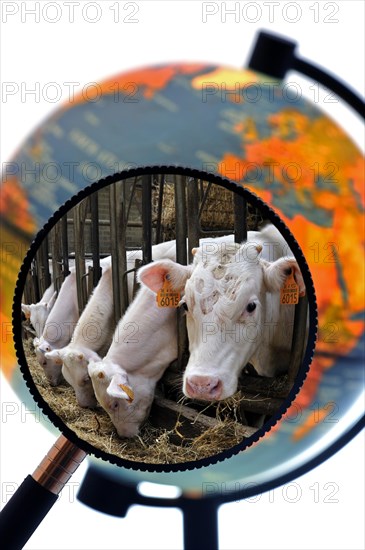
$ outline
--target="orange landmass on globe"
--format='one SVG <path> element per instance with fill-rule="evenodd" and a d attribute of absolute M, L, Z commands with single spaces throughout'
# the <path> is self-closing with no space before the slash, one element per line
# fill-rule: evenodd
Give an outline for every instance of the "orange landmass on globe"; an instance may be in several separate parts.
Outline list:
<path fill-rule="evenodd" d="M 212 95 L 218 95 L 222 100 L 237 103 L 245 102 L 245 94 L 249 93 L 248 89 L 251 83 L 253 85 L 263 80 L 258 74 L 249 70 L 236 69 L 232 68 L 220 67 L 210 72 L 203 75 L 199 75 L 192 79 L 192 87 L 197 90 L 206 90 L 206 101 Z M 260 94 L 260 90 L 256 90 L 256 93 Z M 253 128 L 252 123 L 250 128 Z"/>
<path fill-rule="evenodd" d="M 2 342 L 0 356 L 1 370 L 4 376 L 10 380 L 12 373 L 17 362 L 13 343 L 11 337 L 11 342 L 8 340 L 11 334 L 11 319 L 0 309 L 0 320 L 2 331 Z"/>
<path fill-rule="evenodd" d="M 147 99 L 151 99 L 156 92 L 163 90 L 170 81 L 179 74 L 193 74 L 205 68 L 206 64 L 174 64 L 162 66 L 149 67 L 126 72 L 122 73 L 96 84 L 93 88 L 93 92 L 89 92 L 96 94 L 109 95 L 121 93 L 132 98 L 139 92 Z M 75 105 L 87 102 L 87 96 L 85 99 L 85 90 L 75 96 L 64 108 L 74 107 Z"/>
<path fill-rule="evenodd" d="M 319 334 L 316 350 L 328 353 L 332 357 L 315 356 L 308 375 L 294 405 L 287 412 L 292 415 L 298 406 L 306 409 L 312 401 L 323 373 L 334 364 L 336 355 L 347 355 L 356 345 L 365 327 L 362 319 L 353 320 L 353 316 L 364 311 L 364 208 L 364 161 L 356 148 L 341 129 L 325 116 L 311 121 L 304 115 L 289 109 L 268 117 L 275 134 L 265 139 L 251 139 L 247 140 L 245 124 L 235 124 L 234 130 L 242 136 L 242 157 L 228 153 L 223 156 L 219 166 L 221 174 L 232 178 L 232 174 L 238 174 L 237 180 L 271 206 L 291 230 L 301 247 L 309 265 L 315 287 L 318 310 Z M 290 216 L 285 213 L 285 199 L 295 192 L 295 208 L 300 211 L 300 204 L 307 208 L 309 199 L 314 209 L 323 210 L 332 220 L 331 227 L 323 226 L 308 219 L 300 212 Z M 253 166 L 261 168 L 265 186 L 262 190 L 249 175 Z M 310 419 L 292 435 L 295 440 L 306 435 L 315 424 Z M 321 422 L 321 413 L 316 419 L 316 423 Z M 275 181 L 280 183 L 279 188 L 272 185 Z M 280 203 L 281 196 L 284 206 L 281 210 Z"/>
<path fill-rule="evenodd" d="M 29 210 L 30 210 L 29 200 L 25 191 L 21 186 L 17 178 L 13 176 L 9 177 L 2 181 L 0 188 L 0 215 L 5 217 L 9 220 L 14 220 L 14 224 L 20 229 L 27 233 L 34 233 L 36 226 L 35 222 Z"/>

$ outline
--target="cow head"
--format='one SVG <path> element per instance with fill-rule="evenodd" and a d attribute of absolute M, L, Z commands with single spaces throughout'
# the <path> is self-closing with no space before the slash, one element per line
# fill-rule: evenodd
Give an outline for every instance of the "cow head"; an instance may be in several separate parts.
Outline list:
<path fill-rule="evenodd" d="M 97 404 L 92 385 L 87 368 L 90 360 L 100 360 L 99 355 L 93 351 L 88 349 L 77 350 L 70 346 L 64 348 L 55 350 L 45 354 L 47 359 L 54 361 L 61 365 L 62 374 L 65 379 L 73 388 L 75 392 L 77 401 L 80 406 L 93 408 Z"/>
<path fill-rule="evenodd" d="M 138 434 L 140 426 L 148 415 L 154 396 L 154 388 L 150 387 L 149 379 L 141 378 L 138 387 L 131 383 L 128 375 L 123 368 L 107 359 L 97 362 L 91 361 L 88 366 L 88 370 L 97 400 L 109 416 L 116 429 L 119 436 L 124 437 L 133 437 Z"/>
<path fill-rule="evenodd" d="M 271 262 L 261 259 L 262 244 L 247 242 L 241 245 L 224 243 L 208 251 L 204 246 L 194 250 L 194 263 L 190 266 L 182 266 L 165 261 L 159 261 L 141 268 L 139 275 L 140 281 L 156 292 L 160 289 L 166 276 L 171 282 L 172 287 L 186 291 L 181 303 L 186 311 L 186 317 L 190 356 L 184 375 L 183 390 L 187 397 L 209 401 L 226 399 L 237 391 L 238 379 L 242 368 L 249 362 L 255 363 L 255 355 L 261 345 L 267 345 L 267 327 L 265 323 L 268 293 L 274 295 L 274 308 L 279 308 L 279 291 L 292 269 L 302 294 L 306 289 L 296 261 L 292 256 Z"/>
<path fill-rule="evenodd" d="M 36 304 L 21 304 L 21 308 L 26 318 L 29 319 L 31 324 L 35 330 L 38 337 L 40 337 L 43 332 L 45 325 L 47 319 L 51 310 L 52 309 L 57 297 L 57 292 L 54 292 L 51 298 L 46 302 L 41 301 Z"/>
<path fill-rule="evenodd" d="M 48 354 L 52 352 L 52 347 L 50 343 L 42 338 L 38 339 L 35 338 L 34 341 L 36 357 L 37 357 L 39 363 L 42 367 L 49 382 L 51 386 L 57 386 L 61 383 L 63 379 L 61 369 L 62 371 L 62 361 L 59 361 L 59 358 L 52 356 L 48 357 Z"/>

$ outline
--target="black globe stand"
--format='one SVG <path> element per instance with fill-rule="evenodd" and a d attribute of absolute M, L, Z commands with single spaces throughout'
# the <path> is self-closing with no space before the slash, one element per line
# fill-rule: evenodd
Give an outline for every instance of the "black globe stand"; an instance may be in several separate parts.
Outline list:
<path fill-rule="evenodd" d="M 343 82 L 333 75 L 325 71 L 321 68 L 306 60 L 300 58 L 295 55 L 296 43 L 287 39 L 267 32 L 261 31 L 257 36 L 248 64 L 248 68 L 258 72 L 263 73 L 273 78 L 283 79 L 289 70 L 293 70 L 316 81 L 320 84 L 332 91 L 346 102 L 363 118 L 365 118 L 365 105 L 363 100 Z"/>
<path fill-rule="evenodd" d="M 183 513 L 183 528 L 184 550 L 218 550 L 218 530 L 217 513 L 221 498 L 212 496 L 198 499 L 182 497 L 172 499 L 149 497 L 140 494 L 136 485 L 128 485 L 110 476 L 97 467 L 90 466 L 87 471 L 77 495 L 78 500 L 84 504 L 100 512 L 117 517 L 126 518 L 129 507 L 135 505 L 141 505 L 168 508 L 166 507 L 180 508 Z"/>

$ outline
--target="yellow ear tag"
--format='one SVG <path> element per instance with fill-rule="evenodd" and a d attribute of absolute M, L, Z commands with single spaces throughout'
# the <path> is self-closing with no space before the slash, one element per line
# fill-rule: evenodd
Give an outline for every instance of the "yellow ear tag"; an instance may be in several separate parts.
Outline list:
<path fill-rule="evenodd" d="M 291 273 L 287 278 L 281 290 L 280 303 L 283 305 L 291 305 L 299 303 L 299 288 L 294 278 L 293 269 Z"/>
<path fill-rule="evenodd" d="M 159 307 L 168 307 L 177 308 L 179 304 L 180 300 L 180 292 L 172 289 L 171 282 L 167 278 L 167 276 L 165 276 L 162 288 L 157 292 L 156 300 Z"/>
<path fill-rule="evenodd" d="M 119 387 L 127 394 L 128 398 L 128 402 L 133 402 L 134 398 L 134 393 L 132 389 L 128 386 L 123 384 L 119 384 Z"/>

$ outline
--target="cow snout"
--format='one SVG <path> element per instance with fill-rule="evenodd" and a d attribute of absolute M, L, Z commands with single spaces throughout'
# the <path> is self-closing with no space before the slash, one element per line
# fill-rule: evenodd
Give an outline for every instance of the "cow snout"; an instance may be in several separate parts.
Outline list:
<path fill-rule="evenodd" d="M 222 393 L 223 386 L 221 381 L 217 377 L 203 376 L 199 376 L 195 375 L 190 377 L 186 379 L 186 388 L 185 388 L 187 396 L 197 399 L 208 400 L 219 400 Z"/>

